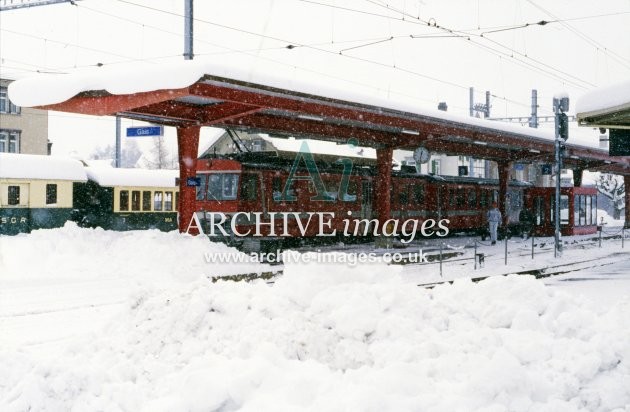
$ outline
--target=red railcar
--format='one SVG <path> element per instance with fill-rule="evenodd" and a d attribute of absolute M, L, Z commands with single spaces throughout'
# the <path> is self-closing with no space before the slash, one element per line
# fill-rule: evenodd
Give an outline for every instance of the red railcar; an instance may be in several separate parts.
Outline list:
<path fill-rule="evenodd" d="M 560 195 L 560 226 L 562 235 L 568 236 L 575 235 L 593 234 L 597 232 L 597 189 L 593 187 L 562 187 Z M 555 188 L 549 187 L 535 187 L 528 190 L 528 195 L 525 202 L 527 206 L 533 213 L 534 220 L 533 233 L 537 236 L 553 236 L 555 232 L 554 214 L 555 202 Z"/>
<path fill-rule="evenodd" d="M 322 236 L 322 224 L 328 233 L 337 232 L 336 236 L 363 236 L 373 233 L 376 215 L 373 209 L 375 169 L 367 166 L 354 167 L 344 181 L 344 164 L 318 162 L 316 167 L 324 187 L 318 188 L 307 170 L 299 170 L 294 174 L 293 184 L 286 186 L 294 162 L 261 153 L 251 153 L 232 158 L 206 158 L 198 160 L 197 173 L 200 184 L 197 190 L 197 212 L 206 234 L 223 235 L 212 228 L 219 214 L 225 214 L 229 219 L 222 224 L 230 240 L 251 242 L 248 248 L 258 248 L 261 239 L 273 241 Z M 391 198 L 391 218 L 401 226 L 407 224 L 407 234 L 417 221 L 416 229 L 429 220 L 436 222 L 446 218 L 449 232 L 470 232 L 484 235 L 486 229 L 485 212 L 498 195 L 498 180 L 420 175 L 407 170 L 392 172 L 390 192 Z M 507 211 L 512 225 L 517 225 L 525 191 L 531 186 L 527 183 L 514 181 L 509 184 Z M 361 220 L 362 224 L 352 226 L 352 219 Z M 279 219 L 279 215 L 290 217 Z"/>

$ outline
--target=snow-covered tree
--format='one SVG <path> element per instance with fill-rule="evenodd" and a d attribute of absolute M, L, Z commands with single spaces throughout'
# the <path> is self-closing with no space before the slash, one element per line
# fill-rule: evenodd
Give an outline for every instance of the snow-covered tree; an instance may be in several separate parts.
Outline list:
<path fill-rule="evenodd" d="M 613 219 L 621 219 L 621 212 L 625 206 L 625 190 L 623 177 L 611 174 L 601 173 L 596 183 L 598 191 L 611 200 L 614 208 L 613 213 Z"/>
<path fill-rule="evenodd" d="M 152 169 L 171 169 L 178 168 L 174 164 L 173 159 L 164 140 L 164 136 L 161 136 L 153 139 L 153 147 L 150 152 L 150 155 L 144 157 L 144 163 L 147 168 Z"/>
<path fill-rule="evenodd" d="M 136 164 L 142 155 L 142 153 L 135 141 L 127 141 L 121 151 L 121 167 L 126 168 L 132 168 L 136 167 Z M 104 147 L 97 147 L 90 156 L 90 159 L 99 160 L 111 160 L 113 167 L 115 156 L 115 146 L 110 144 Z"/>

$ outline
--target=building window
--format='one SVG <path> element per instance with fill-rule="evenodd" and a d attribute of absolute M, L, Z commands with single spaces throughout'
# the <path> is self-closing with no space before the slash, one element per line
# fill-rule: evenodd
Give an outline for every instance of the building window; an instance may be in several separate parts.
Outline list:
<path fill-rule="evenodd" d="M 14 130 L 0 130 L 0 152 L 11 153 L 20 153 L 20 142 L 21 132 Z"/>
<path fill-rule="evenodd" d="M 5 85 L 0 88 L 0 113 L 7 114 L 21 114 L 21 108 L 15 105 L 9 100 L 8 95 L 8 89 Z"/>
<path fill-rule="evenodd" d="M 48 205 L 57 203 L 57 184 L 47 184 L 46 187 L 46 204 Z"/>
<path fill-rule="evenodd" d="M 8 186 L 8 205 L 12 206 L 15 205 L 19 205 L 20 203 L 20 186 Z"/>
<path fill-rule="evenodd" d="M 431 163 L 431 173 L 435 175 L 440 175 L 441 172 L 440 167 L 440 160 L 432 160 Z"/>

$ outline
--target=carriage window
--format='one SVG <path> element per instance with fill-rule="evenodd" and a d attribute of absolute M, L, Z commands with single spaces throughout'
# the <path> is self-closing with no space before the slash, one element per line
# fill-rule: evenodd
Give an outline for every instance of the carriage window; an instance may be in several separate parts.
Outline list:
<path fill-rule="evenodd" d="M 164 210 L 167 211 L 171 211 L 173 210 L 172 197 L 172 192 L 165 192 L 164 195 Z"/>
<path fill-rule="evenodd" d="M 229 200 L 233 200 L 237 198 L 238 178 L 239 174 L 223 174 L 223 199 Z"/>
<path fill-rule="evenodd" d="M 120 191 L 119 200 L 119 207 L 120 211 L 128 211 L 129 209 L 129 192 L 126 190 L 122 191 Z"/>
<path fill-rule="evenodd" d="M 163 195 L 161 191 L 155 191 L 154 194 L 153 198 L 154 200 L 154 208 L 153 206 L 154 211 L 162 211 L 162 207 Z"/>
<path fill-rule="evenodd" d="M 344 198 L 341 200 L 345 201 L 350 202 L 355 202 L 357 199 L 357 182 L 355 181 L 350 181 L 349 183 L 348 181 L 347 193 L 344 194 Z"/>
<path fill-rule="evenodd" d="M 178 210 L 179 202 L 179 192 L 175 192 L 175 203 L 174 208 L 176 212 Z"/>
<path fill-rule="evenodd" d="M 200 179 L 200 185 L 196 187 L 196 200 L 204 200 L 206 196 L 206 191 L 208 176 L 207 174 L 201 174 L 196 177 Z"/>
<path fill-rule="evenodd" d="M 544 201 L 543 197 L 539 196 L 537 196 L 534 201 L 535 225 L 539 226 L 543 225 L 545 219 L 544 216 Z"/>
<path fill-rule="evenodd" d="M 143 191 L 142 196 L 142 210 L 145 211 L 151 211 L 151 191 Z"/>
<path fill-rule="evenodd" d="M 449 200 L 449 206 L 454 207 L 456 203 L 455 196 L 456 198 L 456 193 L 454 189 L 450 189 L 448 190 Z"/>
<path fill-rule="evenodd" d="M 465 189 L 461 188 L 460 187 L 457 191 L 456 205 L 459 207 L 461 207 L 465 205 Z"/>
<path fill-rule="evenodd" d="M 273 177 L 272 182 L 272 192 L 274 201 L 279 201 L 282 195 L 282 182 L 280 177 Z"/>
<path fill-rule="evenodd" d="M 581 208 L 581 204 L 580 199 L 582 196 L 577 194 L 574 198 L 574 225 L 577 226 L 583 225 L 580 219 L 581 215 L 582 217 Z"/>
<path fill-rule="evenodd" d="M 488 192 L 485 190 L 481 190 L 480 193 L 480 205 L 482 208 L 486 208 L 488 205 Z"/>
<path fill-rule="evenodd" d="M 253 201 L 257 200 L 257 196 L 258 176 L 254 174 L 243 174 L 243 180 L 241 186 L 241 191 L 240 196 L 242 200 L 247 201 Z"/>
<path fill-rule="evenodd" d="M 232 173 L 214 173 L 209 175 L 208 180 L 207 200 L 233 200 L 237 198 L 238 179 L 239 175 Z"/>
<path fill-rule="evenodd" d="M 8 186 L 8 205 L 19 205 L 20 203 L 20 186 Z"/>
<path fill-rule="evenodd" d="M 568 195 L 561 195 L 560 200 L 560 225 L 567 225 L 569 222 L 569 199 Z M 551 196 L 550 219 L 553 224 L 555 211 L 554 212 L 555 204 L 555 196 Z"/>
<path fill-rule="evenodd" d="M 47 184 L 46 187 L 46 204 L 56 204 L 57 202 L 57 184 Z"/>
<path fill-rule="evenodd" d="M 408 204 L 409 199 L 408 192 L 408 187 L 405 185 L 404 185 L 400 188 L 399 195 L 399 202 L 401 205 L 405 205 Z"/>
<path fill-rule="evenodd" d="M 413 199 L 415 203 L 419 204 L 423 204 L 424 202 L 424 185 L 414 185 L 413 190 Z"/>
<path fill-rule="evenodd" d="M 471 208 L 475 208 L 477 203 L 477 195 L 475 189 L 469 189 L 468 194 L 468 207 Z"/>
<path fill-rule="evenodd" d="M 221 200 L 222 186 L 222 174 L 210 174 L 208 178 L 208 183 L 207 200 Z"/>
<path fill-rule="evenodd" d="M 132 191 L 132 196 L 131 207 L 132 211 L 139 211 L 140 209 L 140 191 Z"/>

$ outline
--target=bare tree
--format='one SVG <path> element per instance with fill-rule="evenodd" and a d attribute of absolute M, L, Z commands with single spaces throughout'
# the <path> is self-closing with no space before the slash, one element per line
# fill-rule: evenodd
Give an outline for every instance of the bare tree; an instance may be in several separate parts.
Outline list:
<path fill-rule="evenodd" d="M 169 152 L 163 136 L 159 136 L 153 140 L 153 147 L 150 152 L 150 156 L 145 157 L 145 162 L 147 167 L 151 169 L 174 169 L 173 159 Z"/>
<path fill-rule="evenodd" d="M 127 141 L 125 144 L 121 152 L 121 167 L 126 168 L 132 168 L 136 167 L 136 164 L 142 155 L 142 153 L 135 141 Z M 108 145 L 104 147 L 98 147 L 90 154 L 90 159 L 99 160 L 112 160 L 112 165 L 115 158 L 115 147 L 112 145 Z"/>
<path fill-rule="evenodd" d="M 611 200 L 614 208 L 613 211 L 613 219 L 621 219 L 621 212 L 625 206 L 625 191 L 623 177 L 605 173 L 601 173 L 596 183 L 598 191 Z"/>

